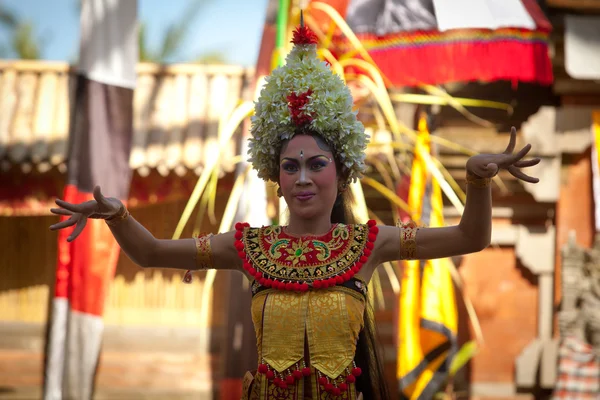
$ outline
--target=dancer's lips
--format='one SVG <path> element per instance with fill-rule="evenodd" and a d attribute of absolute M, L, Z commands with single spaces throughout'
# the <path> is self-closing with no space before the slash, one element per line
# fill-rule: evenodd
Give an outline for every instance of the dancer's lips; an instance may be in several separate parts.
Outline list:
<path fill-rule="evenodd" d="M 315 196 L 315 193 L 311 192 L 303 191 L 305 192 L 300 192 L 295 195 L 296 198 L 301 201 L 306 201 L 311 199 L 311 198 Z"/>

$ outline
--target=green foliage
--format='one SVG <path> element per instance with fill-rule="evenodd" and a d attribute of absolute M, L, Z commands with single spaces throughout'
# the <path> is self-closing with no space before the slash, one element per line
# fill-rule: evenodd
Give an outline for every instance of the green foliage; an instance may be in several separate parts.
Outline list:
<path fill-rule="evenodd" d="M 450 377 L 454 377 L 460 369 L 462 369 L 477 353 L 479 348 L 477 341 L 469 341 L 462 346 L 460 350 L 456 353 L 453 359 L 451 364 L 449 373 Z"/>
<path fill-rule="evenodd" d="M 209 0 L 192 0 L 184 10 L 179 18 L 168 26 L 162 36 L 161 43 L 154 49 L 149 47 L 147 34 L 148 28 L 147 23 L 141 22 L 138 29 L 139 60 L 143 62 L 151 62 L 164 64 L 173 60 L 181 50 L 189 33 L 189 30 L 194 20 L 208 3 Z M 205 54 L 198 55 L 193 62 L 208 63 L 225 63 L 225 58 L 221 51 L 212 51 Z"/>
<path fill-rule="evenodd" d="M 42 58 L 42 50 L 45 44 L 44 40 L 37 36 L 35 27 L 32 23 L 21 18 L 0 3 L 0 26 L 7 30 L 9 35 L 8 43 L 0 43 L 0 57 L 6 58 L 11 57 L 22 59 L 38 59 Z"/>
<path fill-rule="evenodd" d="M 36 60 L 42 58 L 42 48 L 43 44 L 42 40 L 35 37 L 35 27 L 30 22 L 20 22 L 14 31 L 12 39 L 12 49 L 17 54 L 18 58 L 23 59 Z"/>

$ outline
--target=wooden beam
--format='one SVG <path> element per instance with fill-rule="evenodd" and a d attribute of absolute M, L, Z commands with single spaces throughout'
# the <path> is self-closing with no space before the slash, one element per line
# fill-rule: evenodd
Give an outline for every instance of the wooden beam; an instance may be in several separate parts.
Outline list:
<path fill-rule="evenodd" d="M 600 11 L 600 1 L 596 0 L 547 0 L 546 3 L 548 7 L 559 8 L 579 9 L 594 10 Z"/>

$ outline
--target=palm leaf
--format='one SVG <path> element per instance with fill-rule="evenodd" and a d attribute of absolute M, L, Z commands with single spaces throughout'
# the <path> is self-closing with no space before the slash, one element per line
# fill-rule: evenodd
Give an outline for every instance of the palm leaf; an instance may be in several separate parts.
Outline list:
<path fill-rule="evenodd" d="M 451 105 L 451 103 L 446 96 L 420 94 L 408 93 L 394 93 L 389 95 L 392 101 L 432 105 Z M 497 109 L 507 111 L 507 113 L 512 114 L 514 110 L 510 104 L 487 100 L 465 98 L 453 97 L 454 101 L 463 106 Z"/>
<path fill-rule="evenodd" d="M 458 371 L 464 367 L 478 352 L 479 348 L 478 342 L 474 341 L 469 341 L 463 345 L 460 349 L 454 356 L 450 366 L 449 373 L 450 377 L 454 377 Z"/>
<path fill-rule="evenodd" d="M 181 234 L 200 198 L 205 189 L 208 182 L 215 169 L 219 167 L 221 155 L 236 131 L 243 120 L 252 114 L 254 105 L 250 100 L 239 105 L 234 111 L 224 127 L 220 127 L 219 132 L 217 155 L 213 158 L 209 159 L 196 184 L 177 225 L 173 235 L 173 239 L 178 239 Z"/>
<path fill-rule="evenodd" d="M 251 165 L 247 165 L 244 173 L 238 175 L 235 181 L 228 200 L 225 209 L 219 228 L 220 233 L 230 230 L 234 220 L 237 209 L 237 206 L 241 198 L 243 191 L 243 186 L 250 170 L 251 170 Z M 208 320 L 209 309 L 211 304 L 210 300 L 212 288 L 215 280 L 217 271 L 213 269 L 208 269 L 202 289 L 201 299 L 200 320 L 203 321 Z"/>

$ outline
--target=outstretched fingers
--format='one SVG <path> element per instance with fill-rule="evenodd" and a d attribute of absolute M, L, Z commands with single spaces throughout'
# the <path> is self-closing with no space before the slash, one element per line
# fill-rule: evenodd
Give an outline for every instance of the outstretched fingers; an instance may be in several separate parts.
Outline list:
<path fill-rule="evenodd" d="M 50 226 L 50 230 L 57 230 L 69 227 L 77 223 L 79 219 L 77 215 L 80 215 L 78 214 L 76 215 L 72 215 L 70 218 L 64 221 L 54 224 Z"/>
<path fill-rule="evenodd" d="M 68 243 L 74 240 L 79 236 L 85 227 L 87 222 L 87 217 L 83 215 L 82 215 L 77 224 L 75 228 L 71 234 L 67 239 Z"/>
<path fill-rule="evenodd" d="M 73 213 L 72 211 L 60 208 L 51 208 L 50 210 L 53 214 L 60 215 L 68 216 L 73 215 Z"/>
<path fill-rule="evenodd" d="M 511 131 L 509 143 L 504 153 L 507 154 L 511 154 L 514 150 L 516 143 L 516 129 L 513 125 L 513 127 L 511 127 Z"/>
<path fill-rule="evenodd" d="M 93 193 L 94 199 L 100 204 L 104 206 L 110 207 L 110 204 L 107 198 L 102 194 L 100 186 L 95 186 Z"/>
<path fill-rule="evenodd" d="M 56 198 L 55 202 L 57 205 L 66 210 L 68 210 L 74 213 L 81 213 L 83 210 L 83 204 L 73 204 Z"/>
<path fill-rule="evenodd" d="M 538 164 L 542 160 L 539 158 L 531 158 L 533 159 L 525 160 L 521 160 L 514 163 L 513 165 L 519 168 L 522 168 L 534 166 Z"/>
<path fill-rule="evenodd" d="M 508 169 L 509 173 L 510 173 L 515 177 L 524 181 L 531 183 L 538 183 L 540 179 L 533 177 L 532 177 L 524 173 L 517 167 L 513 165 L 511 165 Z"/>
<path fill-rule="evenodd" d="M 528 144 L 522 148 L 519 152 L 509 157 L 509 163 L 512 165 L 522 159 L 531 149 L 531 144 Z"/>

